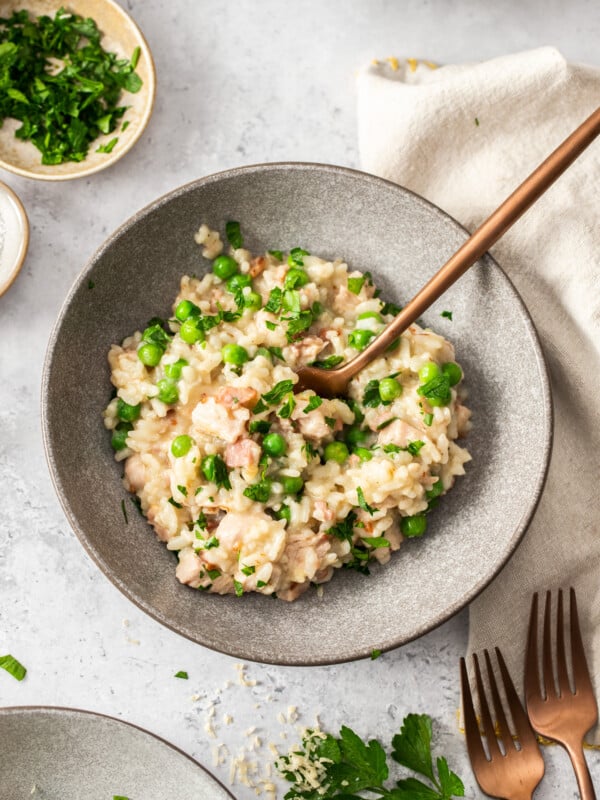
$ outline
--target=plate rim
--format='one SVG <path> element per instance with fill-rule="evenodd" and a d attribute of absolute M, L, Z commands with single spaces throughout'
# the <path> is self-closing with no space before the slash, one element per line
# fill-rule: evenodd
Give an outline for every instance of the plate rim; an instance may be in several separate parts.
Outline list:
<path fill-rule="evenodd" d="M 222 654 L 252 662 L 284 666 L 310 667 L 347 663 L 371 657 L 371 652 L 361 650 L 349 656 L 316 658 L 307 659 L 269 657 L 267 661 L 250 656 L 242 649 L 223 649 L 200 641 L 198 637 L 180 630 L 157 610 L 150 607 L 115 576 L 88 540 L 71 511 L 64 495 L 51 447 L 47 404 L 50 371 L 60 329 L 73 298 L 95 264 L 107 249 L 141 219 L 171 200 L 187 192 L 193 187 L 206 185 L 243 174 L 267 172 L 273 169 L 321 172 L 348 175 L 410 195 L 414 201 L 450 222 L 468 237 L 470 233 L 463 225 L 441 208 L 415 192 L 393 181 L 353 168 L 316 162 L 287 161 L 281 162 L 265 162 L 226 169 L 187 182 L 161 195 L 137 211 L 114 230 L 92 254 L 76 277 L 61 307 L 49 338 L 43 365 L 41 385 L 41 417 L 44 451 L 52 482 L 60 504 L 71 527 L 88 555 L 109 581 L 141 610 L 166 628 L 203 647 Z M 465 608 L 491 584 L 515 554 L 525 535 L 541 499 L 549 470 L 553 444 L 554 420 L 552 392 L 547 361 L 532 317 L 514 283 L 490 253 L 486 252 L 478 261 L 486 260 L 501 273 L 512 291 L 532 343 L 541 381 L 544 436 L 541 468 L 536 478 L 531 503 L 515 527 L 510 541 L 502 558 L 494 564 L 494 569 L 432 621 L 419 626 L 408 636 L 397 637 L 393 642 L 381 647 L 381 652 L 388 652 L 415 640 L 439 627 Z"/>
<path fill-rule="evenodd" d="M 234 800 L 236 799 L 226 786 L 209 770 L 202 764 L 186 752 L 163 737 L 139 725 L 102 712 L 98 712 L 87 709 L 65 706 L 39 705 L 25 705 L 21 706 L 0 706 L 0 717 L 19 712 L 36 713 L 44 712 L 57 713 L 67 713 L 75 715 L 82 715 L 109 720 L 134 729 L 156 740 L 178 754 L 184 757 L 222 788 L 226 794 Z"/>

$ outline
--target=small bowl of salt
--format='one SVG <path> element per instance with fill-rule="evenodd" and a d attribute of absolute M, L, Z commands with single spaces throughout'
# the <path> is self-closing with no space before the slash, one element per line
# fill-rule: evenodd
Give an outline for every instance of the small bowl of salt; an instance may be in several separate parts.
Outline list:
<path fill-rule="evenodd" d="M 0 296 L 7 291 L 15 279 L 24 261 L 28 246 L 29 238 L 29 224 L 25 210 L 19 198 L 6 184 L 0 182 Z"/>

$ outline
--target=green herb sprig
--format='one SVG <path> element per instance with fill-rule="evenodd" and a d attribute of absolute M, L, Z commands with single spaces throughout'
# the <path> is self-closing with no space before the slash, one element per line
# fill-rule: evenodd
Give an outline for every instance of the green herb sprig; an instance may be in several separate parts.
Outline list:
<path fill-rule="evenodd" d="M 286 756 L 282 756 L 276 763 L 278 769 L 293 786 L 285 795 L 285 800 L 360 800 L 365 797 L 389 800 L 446 800 L 464 796 L 464 786 L 460 778 L 451 770 L 445 757 L 437 757 L 435 767 L 431 748 L 432 722 L 428 715 L 409 714 L 403 721 L 400 732 L 393 737 L 391 759 L 420 777 L 409 776 L 399 779 L 391 789 L 384 786 L 390 775 L 385 750 L 377 740 L 363 741 L 350 727 L 342 726 L 338 737 L 318 731 L 306 730 L 301 746 Z M 313 779 L 316 772 L 319 785 L 315 787 Z"/>

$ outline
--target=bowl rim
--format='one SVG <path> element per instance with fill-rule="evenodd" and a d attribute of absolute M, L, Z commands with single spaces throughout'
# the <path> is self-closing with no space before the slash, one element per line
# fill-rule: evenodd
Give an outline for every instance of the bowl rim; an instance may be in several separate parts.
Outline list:
<path fill-rule="evenodd" d="M 144 133 L 153 111 L 156 97 L 156 69 L 153 57 L 148 43 L 138 24 L 128 12 L 114 0 L 96 0 L 114 9 L 129 24 L 139 41 L 139 47 L 148 66 L 148 80 L 144 83 L 148 90 L 148 99 L 144 107 L 143 113 L 134 130 L 134 134 L 123 146 L 112 152 L 106 160 L 95 165 L 74 169 L 72 173 L 54 174 L 39 173 L 19 166 L 5 160 L 0 155 L 0 167 L 14 174 L 30 179 L 51 182 L 67 181 L 89 176 L 110 167 L 130 151 Z M 85 159 L 79 164 L 85 165 Z"/>
<path fill-rule="evenodd" d="M 20 198 L 12 188 L 1 180 L 0 183 L 0 193 L 6 194 L 14 204 L 23 226 L 23 233 L 16 259 L 10 270 L 7 278 L 4 282 L 0 283 L 0 298 L 10 288 L 16 279 L 24 263 L 28 249 L 30 236 L 30 226 L 28 216 L 24 206 Z"/>
<path fill-rule="evenodd" d="M 274 170 L 309 171 L 345 175 L 409 194 L 413 200 L 451 222 L 469 237 L 469 231 L 446 212 L 420 195 L 395 182 L 352 168 L 314 162 L 291 162 L 266 162 L 231 168 L 189 181 L 165 193 L 143 207 L 116 228 L 94 252 L 75 279 L 62 305 L 50 335 L 44 360 L 41 384 L 41 420 L 45 456 L 57 497 L 70 525 L 87 553 L 113 585 L 140 609 L 165 627 L 195 643 L 219 653 L 253 662 L 285 666 L 309 667 L 345 663 L 371 657 L 371 652 L 358 652 L 349 657 L 300 659 L 271 658 L 267 661 L 259 661 L 241 650 L 225 649 L 206 644 L 196 637 L 179 629 L 177 625 L 165 619 L 160 610 L 151 607 L 114 576 L 88 540 L 71 510 L 62 489 L 60 477 L 55 471 L 48 417 L 48 395 L 49 377 L 59 332 L 73 298 L 97 261 L 112 244 L 145 216 L 195 187 L 207 185 L 242 174 L 254 173 L 258 174 Z M 523 300 L 510 278 L 490 254 L 486 253 L 483 257 L 499 270 L 512 290 L 533 346 L 541 380 L 544 439 L 541 467 L 535 481 L 532 501 L 516 526 L 502 558 L 494 564 L 494 568 L 432 621 L 416 627 L 410 635 L 399 637 L 388 645 L 381 647 L 381 652 L 388 652 L 415 640 L 439 627 L 471 603 L 499 574 L 516 552 L 538 507 L 547 478 L 553 446 L 554 417 L 551 387 L 547 363 L 534 322 Z"/>
<path fill-rule="evenodd" d="M 234 800 L 235 798 L 225 785 L 206 767 L 186 752 L 163 737 L 141 726 L 123 719 L 104 713 L 75 707 L 44 705 L 23 705 L 21 706 L 8 706 L 0 707 L 0 718 L 23 712 L 27 714 L 48 713 L 79 715 L 105 719 L 139 731 L 166 746 L 189 761 L 222 788 L 225 793 Z"/>

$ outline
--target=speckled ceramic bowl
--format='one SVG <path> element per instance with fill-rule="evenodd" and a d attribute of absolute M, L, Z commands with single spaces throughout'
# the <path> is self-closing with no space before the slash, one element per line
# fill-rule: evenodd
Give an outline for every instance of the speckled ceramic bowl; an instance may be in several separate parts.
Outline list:
<path fill-rule="evenodd" d="M 103 35 L 101 43 L 105 50 L 116 53 L 120 58 L 130 58 L 135 48 L 140 47 L 140 57 L 136 70 L 143 82 L 140 91 L 134 94 L 123 92 L 121 104 L 130 106 L 122 120 L 130 123 L 123 132 L 119 128 L 113 133 L 101 136 L 91 144 L 86 159 L 81 162 L 67 162 L 56 165 L 41 165 L 41 153 L 33 144 L 15 138 L 15 131 L 22 124 L 15 120 L 6 120 L 0 131 L 0 167 L 22 176 L 39 180 L 60 181 L 87 176 L 111 166 L 131 149 L 140 137 L 149 121 L 153 108 L 156 84 L 155 67 L 150 49 L 142 33 L 133 20 L 119 4 L 113 0 L 61 0 L 0 0 L 0 17 L 8 17 L 16 10 L 26 9 L 34 16 L 47 15 L 52 16 L 62 7 L 67 7 L 69 11 L 94 19 Z M 117 135 L 119 140 L 111 153 L 96 153 L 97 146 L 107 143 Z"/>
<path fill-rule="evenodd" d="M 210 267 L 192 238 L 202 220 L 221 229 L 228 218 L 241 221 L 247 246 L 254 252 L 301 245 L 315 254 L 343 257 L 354 268 L 371 271 L 384 296 L 400 304 L 414 293 L 466 238 L 466 231 L 440 210 L 396 184 L 346 169 L 307 164 L 275 164 L 242 168 L 204 178 L 173 191 L 140 212 L 115 232 L 92 258 L 68 295 L 50 341 L 43 379 L 43 427 L 49 466 L 65 513 L 89 554 L 122 592 L 160 622 L 203 645 L 241 658 L 283 664 L 324 664 L 368 656 L 374 648 L 387 650 L 419 636 L 458 612 L 492 580 L 516 548 L 536 507 L 544 482 L 551 442 L 551 400 L 545 366 L 530 316 L 505 274 L 489 256 L 479 261 L 425 316 L 425 322 L 454 341 L 458 361 L 463 365 L 474 422 L 467 443 L 473 457 L 466 474 L 431 515 L 428 533 L 422 540 L 408 540 L 385 568 L 373 567 L 371 577 L 340 570 L 325 587 L 322 599 L 310 591 L 292 605 L 257 595 L 223 597 L 196 592 L 176 582 L 174 558 L 139 515 L 131 512 L 126 526 L 120 505 L 125 494 L 101 415 L 111 393 L 107 349 L 156 315 L 168 316 L 183 273 L 203 274 Z M 453 310 L 453 322 L 439 316 L 444 308 Z"/>
<path fill-rule="evenodd" d="M 205 798 L 212 800 L 232 800 L 232 795 L 211 775 L 185 753 L 145 730 L 113 718 L 75 709 L 48 707 L 17 707 L 0 709 L 0 745 L 2 752 L 0 763 L 0 784 L 3 798 L 14 800 L 88 800 L 108 800 L 116 796 L 144 800 L 180 800 L 184 797 Z"/>

